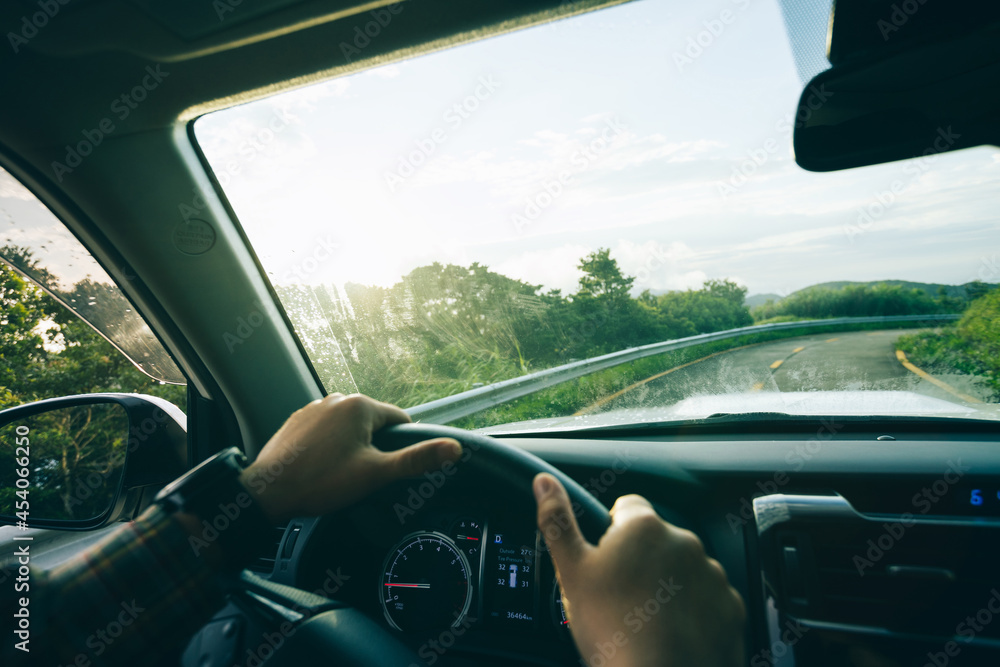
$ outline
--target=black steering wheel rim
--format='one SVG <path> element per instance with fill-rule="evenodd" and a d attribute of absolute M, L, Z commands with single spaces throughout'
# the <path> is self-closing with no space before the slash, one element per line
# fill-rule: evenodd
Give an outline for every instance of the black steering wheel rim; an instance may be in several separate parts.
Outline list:
<path fill-rule="evenodd" d="M 537 473 L 546 472 L 558 479 L 567 491 L 572 509 L 583 536 L 595 545 L 611 524 L 611 519 L 607 508 L 585 488 L 556 468 L 530 453 L 487 436 L 456 428 L 433 424 L 411 423 L 387 427 L 374 434 L 373 444 L 382 451 L 395 451 L 424 440 L 443 437 L 453 438 L 462 444 L 463 456 L 455 465 L 457 470 L 467 477 L 481 477 L 525 497 L 532 498 L 532 482 Z"/>

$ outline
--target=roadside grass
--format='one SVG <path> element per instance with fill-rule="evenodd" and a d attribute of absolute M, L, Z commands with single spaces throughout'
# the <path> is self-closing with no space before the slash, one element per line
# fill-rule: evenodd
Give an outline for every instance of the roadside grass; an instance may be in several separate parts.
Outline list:
<path fill-rule="evenodd" d="M 896 342 L 897 349 L 902 350 L 913 364 L 930 373 L 958 373 L 976 376 L 981 379 L 992 392 L 992 401 L 1000 401 L 1000 290 L 995 290 L 973 302 L 960 320 L 954 325 L 902 336 Z"/>
<path fill-rule="evenodd" d="M 956 327 L 943 327 L 899 336 L 896 342 L 896 349 L 902 350 L 913 364 L 931 373 L 954 372 L 972 375 L 980 375 L 983 369 L 971 358 L 965 354 L 965 343 L 958 334 Z"/>
<path fill-rule="evenodd" d="M 794 328 L 783 330 L 748 334 L 731 339 L 698 345 L 649 357 L 577 378 L 456 420 L 450 424 L 465 429 L 474 429 L 527 420 L 569 416 L 590 405 L 643 379 L 712 354 L 750 345 L 806 335 L 837 332 L 886 329 L 885 323 L 866 323 Z M 893 328 L 908 328 L 922 326 L 918 324 L 902 324 Z"/>

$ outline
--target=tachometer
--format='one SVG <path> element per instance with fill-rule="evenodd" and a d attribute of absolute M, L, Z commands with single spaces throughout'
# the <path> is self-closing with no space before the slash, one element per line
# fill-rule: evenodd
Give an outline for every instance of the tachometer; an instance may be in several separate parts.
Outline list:
<path fill-rule="evenodd" d="M 466 557 L 450 538 L 439 532 L 418 532 L 406 536 L 387 556 L 379 586 L 383 610 L 390 625 L 401 631 L 435 630 L 459 625 L 468 613 L 472 598 L 471 571 Z"/>

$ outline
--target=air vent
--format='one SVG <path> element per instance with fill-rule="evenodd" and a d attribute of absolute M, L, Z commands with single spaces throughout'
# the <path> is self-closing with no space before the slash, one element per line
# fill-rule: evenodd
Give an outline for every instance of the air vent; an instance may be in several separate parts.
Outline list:
<path fill-rule="evenodd" d="M 1000 525 L 983 523 L 953 522 L 916 523 L 911 516 L 875 519 L 857 514 L 844 500 L 843 511 L 833 512 L 829 505 L 811 514 L 802 504 L 794 507 L 762 532 L 762 560 L 768 563 L 764 577 L 777 607 L 796 619 L 874 628 L 909 635 L 953 637 L 966 619 L 980 610 L 1000 604 L 1000 578 L 996 566 L 1000 543 Z M 976 632 L 979 639 L 1000 639 L 1000 623 L 991 623 Z"/>
<path fill-rule="evenodd" d="M 778 570 L 784 607 L 796 617 L 839 623 L 877 627 L 896 632 L 950 636 L 964 619 L 987 605 L 1000 581 L 996 570 L 998 530 L 958 525 L 903 524 L 897 521 L 878 522 L 857 520 L 835 525 L 802 523 L 779 530 L 776 535 L 781 555 Z M 981 632 L 982 637 L 1000 638 L 1000 625 L 991 624 Z"/>
<path fill-rule="evenodd" d="M 273 572 L 282 539 L 287 529 L 288 523 L 273 528 L 273 539 L 268 541 L 261 551 L 251 562 L 248 569 L 258 574 L 265 575 L 269 575 Z"/>

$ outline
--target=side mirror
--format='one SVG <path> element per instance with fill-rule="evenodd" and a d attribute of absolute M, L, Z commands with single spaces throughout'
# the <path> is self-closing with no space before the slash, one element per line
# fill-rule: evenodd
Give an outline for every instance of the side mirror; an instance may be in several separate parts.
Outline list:
<path fill-rule="evenodd" d="M 187 468 L 186 418 L 179 408 L 160 398 L 145 395 L 106 393 L 74 396 L 40 401 L 0 411 L 0 523 L 22 527 L 88 530 L 103 526 L 135 512 L 146 489 L 152 492 L 184 473 Z"/>

